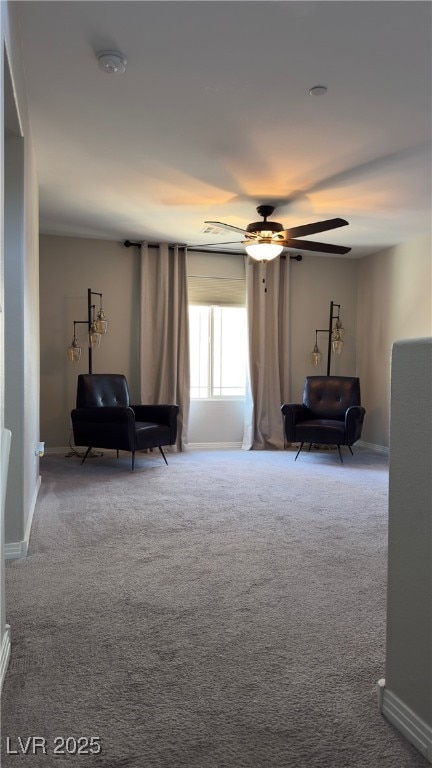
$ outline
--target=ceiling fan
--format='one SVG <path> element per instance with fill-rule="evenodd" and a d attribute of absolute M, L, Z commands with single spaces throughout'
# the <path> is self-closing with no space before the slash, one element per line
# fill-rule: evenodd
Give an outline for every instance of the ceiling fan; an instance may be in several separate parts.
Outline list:
<path fill-rule="evenodd" d="M 348 253 L 352 248 L 337 245 L 297 239 L 298 237 L 311 235 L 348 225 L 346 220 L 339 218 L 303 225 L 286 229 L 281 223 L 267 220 L 275 210 L 274 206 L 268 205 L 261 205 L 256 208 L 259 215 L 263 217 L 263 221 L 249 223 L 245 230 L 227 223 L 206 220 L 205 224 L 230 230 L 244 235 L 246 239 L 242 242 L 248 255 L 258 261 L 266 261 L 276 258 L 284 248 L 290 248 L 342 255 Z M 220 243 L 217 245 L 226 245 L 234 243 Z"/>

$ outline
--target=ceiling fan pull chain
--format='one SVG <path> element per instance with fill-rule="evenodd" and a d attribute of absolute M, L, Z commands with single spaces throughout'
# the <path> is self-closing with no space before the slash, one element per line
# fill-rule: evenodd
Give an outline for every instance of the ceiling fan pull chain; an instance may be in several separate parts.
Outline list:
<path fill-rule="evenodd" d="M 264 288 L 264 294 L 268 293 L 267 292 L 266 276 L 267 274 L 267 260 L 262 260 L 260 263 L 260 267 L 262 267 L 263 273 L 262 281 Z"/>

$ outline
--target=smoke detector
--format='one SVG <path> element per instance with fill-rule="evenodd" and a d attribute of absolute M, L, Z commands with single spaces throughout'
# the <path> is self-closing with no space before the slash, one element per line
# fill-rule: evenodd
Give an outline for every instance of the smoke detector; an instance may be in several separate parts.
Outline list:
<path fill-rule="evenodd" d="M 104 72 L 108 74 L 117 74 L 125 72 L 127 60 L 122 53 L 115 51 L 109 51 L 105 50 L 98 53 L 97 57 L 99 68 Z"/>
<path fill-rule="evenodd" d="M 310 95 L 312 95 L 317 96 L 326 94 L 328 90 L 326 86 L 322 85 L 317 85 L 312 87 L 309 91 Z"/>

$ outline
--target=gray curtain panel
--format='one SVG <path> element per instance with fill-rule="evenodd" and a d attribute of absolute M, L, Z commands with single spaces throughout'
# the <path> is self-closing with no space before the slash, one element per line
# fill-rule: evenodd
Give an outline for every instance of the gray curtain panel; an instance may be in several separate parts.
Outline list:
<path fill-rule="evenodd" d="M 284 435 L 281 405 L 289 399 L 289 280 L 290 260 L 278 258 L 269 262 L 246 263 L 247 303 L 249 335 L 249 373 L 248 390 L 245 406 L 245 428 L 242 448 L 246 450 L 253 449 L 267 450 L 284 448 Z"/>
<path fill-rule="evenodd" d="M 177 403 L 180 409 L 178 420 L 177 450 L 184 450 L 187 444 L 187 431 L 189 412 L 190 395 L 188 310 L 186 249 L 179 246 L 169 246 L 163 243 L 151 248 L 144 242 L 141 246 L 141 304 L 140 349 L 141 402 L 152 404 Z"/>

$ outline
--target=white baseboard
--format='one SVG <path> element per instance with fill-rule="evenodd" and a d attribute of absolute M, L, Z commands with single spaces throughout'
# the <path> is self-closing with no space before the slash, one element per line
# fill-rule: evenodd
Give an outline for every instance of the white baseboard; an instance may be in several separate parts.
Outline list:
<path fill-rule="evenodd" d="M 26 557 L 28 549 L 32 523 L 38 495 L 41 485 L 41 477 L 39 474 L 30 507 L 24 538 L 22 541 L 5 543 L 4 548 L 4 554 L 6 560 L 18 559 Z"/>
<path fill-rule="evenodd" d="M 225 442 L 217 443 L 211 442 L 213 443 L 188 443 L 187 449 L 194 450 L 211 450 L 234 449 L 241 449 L 242 442 Z"/>
<path fill-rule="evenodd" d="M 10 625 L 6 624 L 4 630 L 3 640 L 2 641 L 0 655 L 0 693 L 2 688 L 8 665 L 11 651 Z"/>
<path fill-rule="evenodd" d="M 24 540 L 22 541 L 6 543 L 4 546 L 4 552 L 5 560 L 11 560 L 20 559 L 26 557 L 28 548 L 27 544 Z"/>
<path fill-rule="evenodd" d="M 374 451 L 388 455 L 389 453 L 389 447 L 379 445 L 366 442 L 362 440 L 360 440 L 354 445 L 356 445 L 370 449 Z"/>
<path fill-rule="evenodd" d="M 382 713 L 403 735 L 406 739 L 418 749 L 418 751 L 432 763 L 432 727 L 425 722 L 398 697 L 390 690 L 384 688 L 382 703 Z"/>
<path fill-rule="evenodd" d="M 211 449 L 217 450 L 226 449 L 241 449 L 242 445 L 242 442 L 223 442 L 219 443 L 209 442 L 203 443 L 187 443 L 187 449 L 195 450 L 204 449 L 208 450 Z M 388 455 L 390 451 L 388 447 L 375 444 L 359 440 L 355 445 L 367 448 L 374 451 Z M 71 452 L 70 446 L 59 447 L 45 447 L 45 455 L 61 455 L 65 456 Z M 295 443 L 290 446 L 295 448 Z"/>

